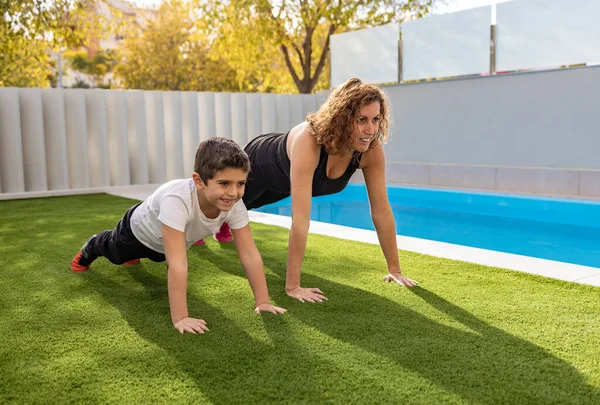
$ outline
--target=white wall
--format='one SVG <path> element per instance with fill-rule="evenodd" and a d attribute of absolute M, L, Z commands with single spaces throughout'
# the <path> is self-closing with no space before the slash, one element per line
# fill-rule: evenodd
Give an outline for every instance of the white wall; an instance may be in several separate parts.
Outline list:
<path fill-rule="evenodd" d="M 598 107 L 600 103 L 600 67 L 558 70 L 389 86 L 385 88 L 393 107 L 393 129 L 390 140 L 386 147 L 388 181 L 397 183 L 424 185 L 440 187 L 485 189 L 506 192 L 516 192 L 600 198 L 600 132 L 598 128 Z"/>
<path fill-rule="evenodd" d="M 448 81 L 389 86 L 386 91 L 393 106 L 394 131 L 387 159 L 410 162 L 580 169 L 600 169 L 600 136 L 597 113 L 600 102 L 600 67 L 585 68 L 506 75 Z"/>

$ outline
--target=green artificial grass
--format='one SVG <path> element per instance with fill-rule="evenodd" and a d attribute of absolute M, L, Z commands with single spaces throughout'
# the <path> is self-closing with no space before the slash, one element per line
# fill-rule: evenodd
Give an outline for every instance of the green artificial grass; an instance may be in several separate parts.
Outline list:
<path fill-rule="evenodd" d="M 143 260 L 141 265 L 125 268 L 99 258 L 87 273 L 70 273 L 69 262 L 89 235 L 113 226 L 134 201 L 106 195 L 80 196 L 0 202 L 0 403 L 304 403 L 377 403 L 600 404 L 600 289 L 505 270 L 401 252 L 405 274 L 420 281 L 420 287 L 410 289 L 382 282 L 386 269 L 380 247 L 310 234 L 302 278 L 304 286 L 321 288 L 330 300 L 321 304 L 302 304 L 284 295 L 287 229 L 252 223 L 253 232 L 264 261 L 270 293 L 274 303 L 289 310 L 282 316 L 253 314 L 253 298 L 232 244 L 221 245 L 209 239 L 206 246 L 193 246 L 188 252 L 190 270 L 188 292 L 190 315 L 206 320 L 211 331 L 203 335 L 180 335 L 170 323 L 165 264 Z"/>

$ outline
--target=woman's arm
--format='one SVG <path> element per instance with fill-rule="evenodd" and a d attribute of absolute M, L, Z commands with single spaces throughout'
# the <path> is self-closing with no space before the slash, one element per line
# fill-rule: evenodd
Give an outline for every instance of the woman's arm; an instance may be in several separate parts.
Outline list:
<path fill-rule="evenodd" d="M 418 283 L 402 275 L 396 238 L 396 233 L 394 217 L 388 200 L 385 176 L 385 155 L 382 144 L 364 153 L 361 163 L 369 198 L 372 221 L 375 227 L 382 250 L 386 260 L 389 274 L 383 279 L 386 281 L 395 281 L 402 285 L 413 286 Z"/>
<path fill-rule="evenodd" d="M 292 139 L 288 149 L 291 162 L 290 174 L 292 207 L 292 221 L 289 239 L 288 256 L 286 280 L 286 290 L 287 294 L 301 301 L 320 302 L 325 298 L 319 288 L 300 288 L 300 281 L 301 268 L 305 252 L 310 220 L 313 175 L 319 161 L 320 148 L 309 131 L 309 126 L 305 125 L 303 129 Z"/>

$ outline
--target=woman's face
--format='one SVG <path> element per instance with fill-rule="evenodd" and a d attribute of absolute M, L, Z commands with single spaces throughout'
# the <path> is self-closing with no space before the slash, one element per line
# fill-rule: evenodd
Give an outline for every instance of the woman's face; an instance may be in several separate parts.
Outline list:
<path fill-rule="evenodd" d="M 351 137 L 354 149 L 358 152 L 363 152 L 367 151 L 372 142 L 375 140 L 379 131 L 380 115 L 380 103 L 376 101 L 361 108 L 358 115 L 355 120 Z"/>

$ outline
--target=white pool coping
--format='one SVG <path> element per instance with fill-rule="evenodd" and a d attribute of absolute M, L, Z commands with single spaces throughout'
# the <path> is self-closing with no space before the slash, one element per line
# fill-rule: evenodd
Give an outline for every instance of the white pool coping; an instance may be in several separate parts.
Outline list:
<path fill-rule="evenodd" d="M 397 235 L 398 249 L 444 258 L 513 270 L 561 280 L 596 286 L 600 286 L 600 268 L 593 267 L 512 254 L 436 241 Z M 375 231 L 361 229 L 315 221 L 311 221 L 310 226 L 311 233 L 374 244 L 379 244 Z M 249 211 L 250 221 L 288 228 L 292 225 L 290 217 L 264 213 L 255 211 Z M 156 186 L 139 187 L 110 191 L 110 194 L 140 200 L 144 200 L 155 190 Z"/>

